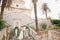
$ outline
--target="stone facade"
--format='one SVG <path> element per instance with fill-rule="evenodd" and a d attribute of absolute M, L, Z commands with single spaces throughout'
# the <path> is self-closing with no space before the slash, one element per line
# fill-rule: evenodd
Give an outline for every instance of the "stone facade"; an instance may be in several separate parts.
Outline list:
<path fill-rule="evenodd" d="M 14 27 L 14 22 L 18 20 L 19 20 L 20 23 L 19 26 L 21 25 L 22 26 L 32 22 L 31 16 L 30 18 L 28 15 L 29 14 L 31 10 L 24 7 L 25 3 L 23 0 L 12 0 L 12 3 L 10 8 L 9 9 L 7 8 L 4 9 L 4 20 L 9 24 Z M 1 9 L 1 6 L 0 8 Z M 2 10 L 0 10 L 0 11 L 1 11 Z"/>

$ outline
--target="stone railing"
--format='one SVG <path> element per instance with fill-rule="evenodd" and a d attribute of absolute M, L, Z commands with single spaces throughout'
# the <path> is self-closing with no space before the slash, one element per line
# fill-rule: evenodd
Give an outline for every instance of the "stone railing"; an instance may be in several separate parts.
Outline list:
<path fill-rule="evenodd" d="M 4 37 L 6 37 L 6 28 L 4 28 L 4 29 L 0 31 L 0 40 L 2 40 L 4 35 Z M 7 39 L 3 39 L 5 40 Z"/>
<path fill-rule="evenodd" d="M 33 38 L 35 40 L 48 40 L 48 31 L 43 31 L 39 32 L 39 33 L 35 31 L 31 28 L 29 28 L 30 30 L 30 34 Z"/>
<path fill-rule="evenodd" d="M 60 32 L 52 30 L 51 32 L 52 36 L 52 40 L 60 40 Z"/>
<path fill-rule="evenodd" d="M 35 31 L 31 28 L 29 26 L 30 31 L 29 29 L 30 33 L 31 37 L 32 36 L 34 40 L 36 40 L 37 33 L 35 32 L 37 31 Z"/>
<path fill-rule="evenodd" d="M 30 30 L 30 34 L 34 39 L 35 40 L 60 40 L 60 32 L 54 30 L 50 30 L 42 31 L 37 32 L 35 31 L 31 28 L 29 28 Z"/>
<path fill-rule="evenodd" d="M 8 35 L 9 35 L 9 34 L 11 30 L 11 28 L 7 28 L 9 29 L 5 28 L 1 30 L 0 33 L 0 40 L 8 40 L 7 34 Z M 7 32 L 8 32 L 9 33 L 7 33 Z"/>

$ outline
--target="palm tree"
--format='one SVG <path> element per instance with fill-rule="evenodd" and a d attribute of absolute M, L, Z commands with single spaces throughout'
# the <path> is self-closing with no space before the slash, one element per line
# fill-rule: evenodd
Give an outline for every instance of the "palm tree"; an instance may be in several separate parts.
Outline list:
<path fill-rule="evenodd" d="M 1 8 L 1 12 L 0 16 L 2 19 L 4 9 L 6 6 L 6 0 L 3 0 L 2 3 Z"/>
<path fill-rule="evenodd" d="M 44 14 L 45 12 L 46 18 L 47 19 L 48 19 L 47 14 L 48 10 L 50 12 L 51 11 L 48 7 L 46 3 L 43 3 L 42 7 L 43 13 Z"/>
<path fill-rule="evenodd" d="M 4 0 L 2 1 L 1 10 L 0 19 L 3 19 L 3 15 L 4 9 L 5 7 L 9 8 L 12 2 L 12 0 Z M 7 26 L 6 32 L 7 33 L 8 33 L 7 31 L 8 31 L 8 27 Z M 7 34 L 7 38 L 8 36 L 8 34 Z"/>
<path fill-rule="evenodd" d="M 37 32 L 38 30 L 38 25 L 37 14 L 37 5 L 36 4 L 38 0 L 32 0 L 34 6 L 35 18 L 36 30 Z"/>
<path fill-rule="evenodd" d="M 3 0 L 2 3 L 1 8 L 1 12 L 0 17 L 3 18 L 3 16 L 4 8 L 7 7 L 9 8 L 10 4 L 11 6 L 12 0 Z"/>

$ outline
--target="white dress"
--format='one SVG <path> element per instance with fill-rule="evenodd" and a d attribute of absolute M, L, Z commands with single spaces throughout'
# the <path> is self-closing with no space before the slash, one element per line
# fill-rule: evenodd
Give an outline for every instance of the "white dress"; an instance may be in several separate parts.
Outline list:
<path fill-rule="evenodd" d="M 16 28 L 15 32 L 15 36 L 17 36 L 17 34 L 18 30 Z"/>
<path fill-rule="evenodd" d="M 18 38 L 20 40 L 24 39 L 23 38 L 23 30 L 21 30 Z"/>
<path fill-rule="evenodd" d="M 26 27 L 25 27 L 21 28 L 21 29 L 18 39 L 21 40 L 23 39 L 23 35 Z"/>

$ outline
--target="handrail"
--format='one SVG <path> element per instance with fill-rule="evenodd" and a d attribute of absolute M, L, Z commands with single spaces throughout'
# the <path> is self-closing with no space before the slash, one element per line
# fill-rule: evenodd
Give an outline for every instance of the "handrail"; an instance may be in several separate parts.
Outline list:
<path fill-rule="evenodd" d="M 60 32 L 53 30 L 50 31 L 53 32 L 60 34 Z"/>
<path fill-rule="evenodd" d="M 60 32 L 59 32 L 55 30 L 52 30 L 50 31 L 51 33 L 52 40 L 60 40 Z"/>
<path fill-rule="evenodd" d="M 31 36 L 34 40 L 37 40 L 36 36 L 37 38 L 37 32 L 33 30 L 33 29 L 29 27 L 30 31 L 29 29 L 30 32 L 29 32 Z"/>
<path fill-rule="evenodd" d="M 29 26 L 29 29 L 33 31 L 36 35 L 38 33 L 36 32 L 31 28 Z"/>

